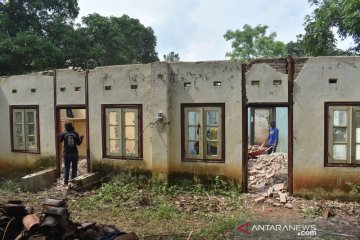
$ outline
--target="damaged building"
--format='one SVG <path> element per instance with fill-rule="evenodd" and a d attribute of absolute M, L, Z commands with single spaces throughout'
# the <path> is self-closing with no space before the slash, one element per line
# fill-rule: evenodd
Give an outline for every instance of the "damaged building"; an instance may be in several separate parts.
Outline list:
<path fill-rule="evenodd" d="M 125 162 L 130 166 L 151 171 L 162 179 L 173 173 L 185 173 L 211 175 L 222 174 L 243 184 L 243 192 L 248 192 L 248 145 L 254 143 L 256 134 L 253 127 L 254 114 L 262 109 L 273 109 L 267 115 L 286 127 L 281 129 L 282 150 L 288 153 L 288 167 L 287 190 L 293 194 L 327 196 L 331 197 L 348 195 L 346 182 L 359 183 L 360 149 L 360 98 L 357 90 L 360 86 L 360 57 L 331 57 L 293 58 L 289 57 L 277 59 L 259 59 L 247 64 L 230 61 L 157 63 L 101 67 L 83 72 L 65 69 L 0 78 L 0 137 L 0 172 L 30 166 L 40 158 L 55 156 L 57 175 L 60 174 L 62 149 L 55 136 L 63 130 L 64 121 L 71 121 L 79 133 L 85 136 L 84 144 L 79 150 L 81 157 L 86 159 L 88 172 L 95 163 L 110 164 L 121 168 Z"/>

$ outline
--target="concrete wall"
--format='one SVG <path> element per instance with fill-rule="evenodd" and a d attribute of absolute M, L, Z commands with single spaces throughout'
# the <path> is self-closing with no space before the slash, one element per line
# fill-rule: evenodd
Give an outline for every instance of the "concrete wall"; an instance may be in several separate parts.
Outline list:
<path fill-rule="evenodd" d="M 15 76 L 0 78 L 0 120 L 1 124 L 0 129 L 0 135 L 2 140 L 0 142 L 0 171 L 6 171 L 12 167 L 26 167 L 31 166 L 32 163 L 41 157 L 54 156 L 55 154 L 55 145 L 54 141 L 55 137 L 54 121 L 53 94 L 53 72 L 41 72 L 25 75 Z M 11 149 L 11 140 L 9 106 L 12 105 L 39 105 L 39 110 L 40 142 L 40 154 L 12 152 Z M 17 93 L 12 93 L 12 89 L 16 89 Z M 36 89 L 36 92 L 31 92 L 31 89 Z"/>
<path fill-rule="evenodd" d="M 288 78 L 287 74 L 277 71 L 268 64 L 263 63 L 259 63 L 253 65 L 251 69 L 246 73 L 246 93 L 249 103 L 254 103 L 269 102 L 267 103 L 276 102 L 287 102 L 288 100 L 287 91 L 288 93 Z M 254 81 L 258 81 L 260 85 L 254 85 Z M 274 80 L 277 81 L 278 85 L 274 85 Z"/>
<path fill-rule="evenodd" d="M 324 102 L 331 101 L 353 101 L 360 102 L 360 97 L 358 89 L 360 89 L 360 57 L 319 57 L 317 58 L 310 58 L 299 75 L 294 84 L 294 173 L 293 177 L 294 181 L 294 193 L 301 194 L 310 194 L 336 196 L 346 194 L 343 190 L 345 189 L 347 181 L 359 184 L 360 180 L 359 176 L 360 172 L 359 168 L 347 167 L 324 167 L 324 148 L 325 144 L 324 139 Z M 338 78 L 338 84 L 329 84 L 329 78 Z"/>
<path fill-rule="evenodd" d="M 171 107 L 170 116 L 171 125 L 169 135 L 170 139 L 169 152 L 169 167 L 171 172 L 187 171 L 188 172 L 208 174 L 213 173 L 217 174 L 222 173 L 230 177 L 237 179 L 241 179 L 242 173 L 241 163 L 242 143 L 241 137 L 242 135 L 242 125 L 241 110 L 242 106 L 241 97 L 241 63 L 230 62 L 210 62 L 188 63 L 173 63 L 169 64 L 170 72 L 169 106 Z M 184 162 L 181 162 L 181 126 L 180 122 L 181 118 L 180 108 L 180 103 L 225 103 L 225 163 Z M 221 81 L 221 87 L 214 85 L 213 81 Z M 190 87 L 184 87 L 185 82 L 191 83 Z"/>

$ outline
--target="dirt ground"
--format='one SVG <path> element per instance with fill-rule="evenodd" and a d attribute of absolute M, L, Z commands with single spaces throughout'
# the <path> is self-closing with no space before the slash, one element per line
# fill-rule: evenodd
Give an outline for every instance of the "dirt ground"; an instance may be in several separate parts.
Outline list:
<path fill-rule="evenodd" d="M 145 205 L 137 205 L 130 201 L 105 203 L 99 207 L 92 207 L 88 199 L 100 193 L 97 189 L 80 193 L 73 191 L 69 191 L 61 183 L 60 179 L 52 188 L 36 193 L 27 193 L 20 190 L 0 192 L 0 203 L 13 199 L 22 200 L 25 206 L 32 206 L 36 211 L 40 211 L 43 200 L 47 198 L 63 199 L 67 197 L 72 221 L 77 222 L 88 222 L 88 221 L 117 226 L 120 230 L 137 233 L 141 239 L 360 239 L 360 206 L 358 202 L 346 202 L 322 200 L 307 200 L 293 197 L 291 204 L 292 208 L 287 208 L 283 206 L 275 206 L 266 202 L 254 202 L 259 196 L 255 194 L 242 194 L 241 204 L 229 205 L 227 198 L 220 195 L 213 195 L 175 194 L 173 198 L 164 198 L 156 212 L 148 209 Z M 199 234 L 199 229 L 210 228 L 221 227 L 216 235 Z M 301 231 L 305 227 L 315 227 L 316 231 Z M 139 194 L 143 195 L 144 191 L 140 189 Z M 312 236 L 305 234 L 317 234 Z"/>

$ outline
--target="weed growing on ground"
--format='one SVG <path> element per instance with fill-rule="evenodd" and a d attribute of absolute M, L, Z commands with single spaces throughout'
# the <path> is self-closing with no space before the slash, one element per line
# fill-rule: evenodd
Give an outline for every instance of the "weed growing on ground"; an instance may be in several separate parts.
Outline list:
<path fill-rule="evenodd" d="M 0 181 L 0 193 L 4 193 L 15 192 L 20 188 L 20 181 L 16 178 L 12 179 L 5 179 Z"/>

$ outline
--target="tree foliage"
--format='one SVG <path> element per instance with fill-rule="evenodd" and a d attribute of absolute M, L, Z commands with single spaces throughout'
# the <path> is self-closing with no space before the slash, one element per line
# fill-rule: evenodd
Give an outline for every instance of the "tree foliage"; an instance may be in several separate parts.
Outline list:
<path fill-rule="evenodd" d="M 254 28 L 247 24 L 243 26 L 243 30 L 234 30 L 236 31 L 229 30 L 225 33 L 224 37 L 226 41 L 231 41 L 232 51 L 225 54 L 233 60 L 238 60 L 246 62 L 256 58 L 264 58 L 281 57 L 285 55 L 285 45 L 283 42 L 275 40 L 276 36 L 276 32 L 273 32 L 268 35 L 266 33 L 268 26 L 264 25 L 259 25 Z"/>
<path fill-rule="evenodd" d="M 317 7 L 312 14 L 305 17 L 305 32 L 304 36 L 300 36 L 301 40 L 301 44 L 305 52 L 309 55 L 315 56 L 324 55 L 340 55 L 352 53 L 359 54 L 360 52 L 360 4 L 359 0 L 309 0 L 309 3 Z M 346 52 L 336 48 L 337 41 L 333 29 L 337 30 L 337 34 L 342 38 L 350 37 L 354 40 L 355 46 Z"/>
<path fill-rule="evenodd" d="M 77 17 L 79 10 L 76 0 L 50 0 L 46 1 L 36 0 L 9 0 L 0 4 L 0 75 L 20 73 L 59 66 L 64 58 L 66 46 L 64 40 L 59 45 L 59 40 L 65 38 L 64 36 L 68 31 L 72 31 L 73 20 Z"/>
<path fill-rule="evenodd" d="M 169 62 L 176 62 L 180 61 L 180 57 L 179 54 L 172 51 L 170 53 L 166 54 L 163 55 L 163 57 L 164 61 Z"/>
<path fill-rule="evenodd" d="M 145 27 L 136 19 L 131 18 L 126 15 L 119 17 L 105 17 L 95 13 L 82 18 L 83 26 L 77 29 L 76 32 L 79 41 L 78 48 L 79 54 L 77 54 L 70 59 L 72 63 L 86 68 L 89 67 L 109 65 L 122 64 L 147 63 L 159 60 L 155 51 L 156 43 L 156 38 L 151 27 Z"/>
<path fill-rule="evenodd" d="M 83 68 L 89 68 L 106 65 L 140 63 L 147 63 L 158 60 L 157 54 L 155 50 L 156 44 L 156 38 L 153 31 L 150 27 L 145 27 L 137 20 L 125 15 L 118 17 L 104 17 L 97 14 L 92 14 L 82 18 L 83 25 L 74 25 L 74 19 L 78 16 L 79 10 L 77 0 L 8 0 L 0 2 L 0 75 L 18 74 L 52 68 L 62 68 L 68 66 L 75 66 Z"/>

